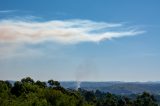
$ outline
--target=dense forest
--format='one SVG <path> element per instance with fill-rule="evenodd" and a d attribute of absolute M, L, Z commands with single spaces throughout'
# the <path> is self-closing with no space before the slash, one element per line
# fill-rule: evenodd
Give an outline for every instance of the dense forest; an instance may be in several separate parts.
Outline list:
<path fill-rule="evenodd" d="M 29 77 L 25 77 L 27 78 L 24 78 L 20 81 L 16 81 L 13 86 L 9 81 L 0 81 L 0 106 L 158 106 L 158 105 L 154 96 L 153 95 L 146 92 L 141 93 L 143 94 L 137 94 L 134 98 L 126 97 L 128 96 L 117 95 L 109 93 L 105 93 L 98 90 L 94 91 L 89 91 L 82 89 L 75 90 L 73 89 L 66 89 L 62 87 L 58 81 L 50 80 L 49 79 L 47 83 L 45 82 L 39 81 L 35 81 L 31 78 Z"/>

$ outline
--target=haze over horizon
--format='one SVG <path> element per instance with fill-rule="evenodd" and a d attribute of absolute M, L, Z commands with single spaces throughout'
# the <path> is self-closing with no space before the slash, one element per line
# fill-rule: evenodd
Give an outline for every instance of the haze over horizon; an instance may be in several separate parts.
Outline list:
<path fill-rule="evenodd" d="M 46 80 L 51 79 L 62 81 L 116 81 L 135 82 L 160 81 L 160 29 L 160 5 L 159 7 L 160 1 L 157 0 L 153 1 L 138 0 L 130 1 L 126 0 L 120 1 L 112 0 L 103 0 L 99 1 L 85 0 L 77 1 L 71 0 L 67 1 L 57 0 L 50 0 L 46 1 L 40 0 L 30 0 L 24 1 L 16 0 L 12 1 L 8 0 L 1 0 L 0 7 L 0 80 L 20 80 L 21 78 L 29 76 L 36 80 L 48 81 Z"/>

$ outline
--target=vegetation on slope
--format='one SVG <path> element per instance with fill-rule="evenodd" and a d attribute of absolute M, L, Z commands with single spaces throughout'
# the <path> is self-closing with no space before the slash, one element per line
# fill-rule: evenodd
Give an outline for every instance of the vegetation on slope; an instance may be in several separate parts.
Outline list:
<path fill-rule="evenodd" d="M 29 77 L 25 78 L 24 78 L 20 81 L 16 81 L 13 86 L 7 81 L 0 81 L 0 106 L 158 106 L 154 97 L 154 96 L 148 93 L 144 92 L 143 94 L 137 95 L 135 99 L 132 99 L 128 97 L 115 95 L 110 93 L 105 93 L 101 92 L 98 90 L 94 92 L 95 91 L 88 91 L 81 89 L 77 90 L 79 91 L 68 89 L 63 88 L 58 81 L 50 80 L 48 82 L 49 86 L 44 82 L 39 81 L 35 81 Z"/>

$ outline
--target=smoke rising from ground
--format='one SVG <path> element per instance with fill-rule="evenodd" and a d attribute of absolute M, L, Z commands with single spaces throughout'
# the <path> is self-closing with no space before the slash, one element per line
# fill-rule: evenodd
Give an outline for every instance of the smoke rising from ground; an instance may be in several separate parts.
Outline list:
<path fill-rule="evenodd" d="M 79 64 L 75 73 L 76 75 L 76 79 L 77 85 L 76 89 L 80 88 L 81 86 L 81 82 L 83 81 L 87 81 L 89 79 L 93 80 L 96 76 L 97 78 L 97 67 L 95 63 L 93 58 L 87 58 L 89 59 L 85 59 Z M 96 71 L 96 75 L 95 73 Z"/>

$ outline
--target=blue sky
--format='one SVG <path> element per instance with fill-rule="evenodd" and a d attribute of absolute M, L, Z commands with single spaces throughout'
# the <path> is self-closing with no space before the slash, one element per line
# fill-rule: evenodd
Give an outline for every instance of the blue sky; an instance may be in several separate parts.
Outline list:
<path fill-rule="evenodd" d="M 50 79 L 71 81 L 70 80 L 104 81 L 160 81 L 160 29 L 160 1 L 158 0 L 151 1 L 141 0 L 123 0 L 119 1 L 115 0 L 78 0 L 80 1 L 70 0 L 28 0 L 24 1 L 20 0 L 16 0 L 12 1 L 8 0 L 1 0 L 0 3 L 0 79 L 5 79 L 18 80 L 29 75 L 34 79 L 46 80 Z"/>

